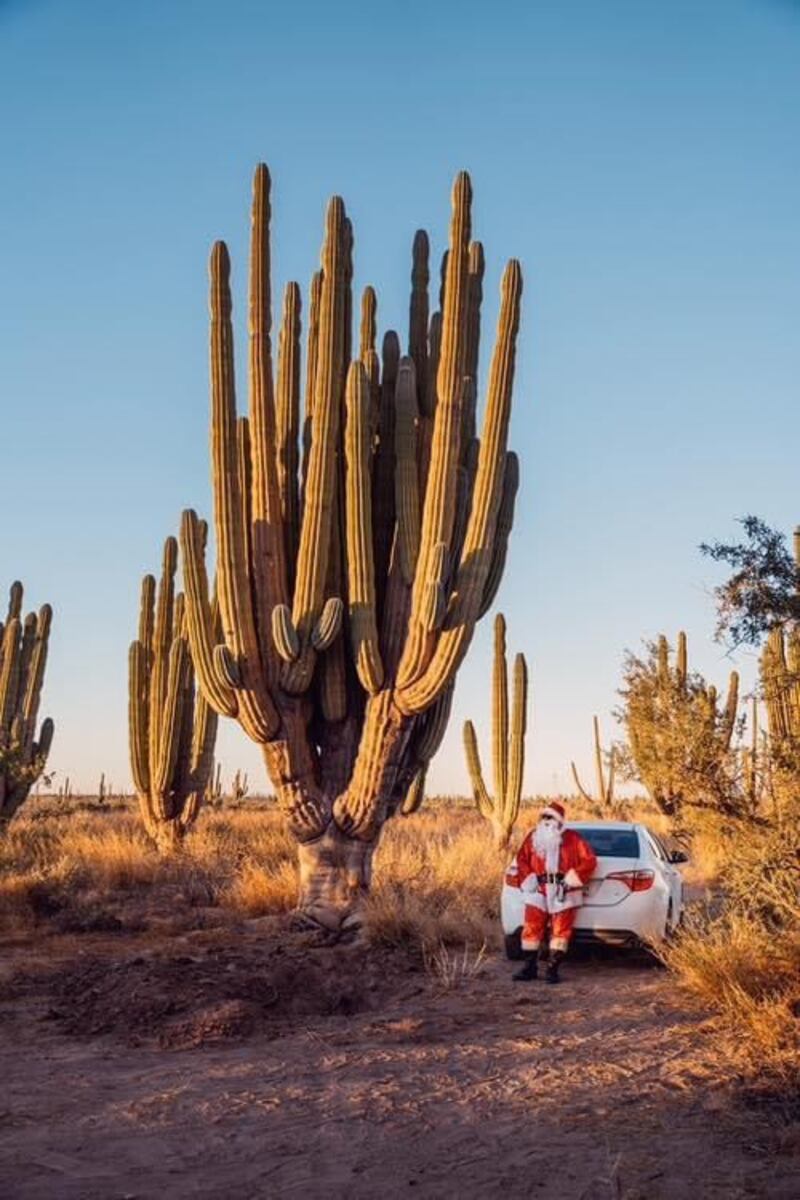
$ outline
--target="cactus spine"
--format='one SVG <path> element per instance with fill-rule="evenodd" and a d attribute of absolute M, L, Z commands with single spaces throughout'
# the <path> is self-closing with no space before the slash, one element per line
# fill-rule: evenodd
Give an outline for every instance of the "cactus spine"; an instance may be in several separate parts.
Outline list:
<path fill-rule="evenodd" d="M 444 261 L 439 312 L 429 313 L 428 235 L 419 230 L 413 244 L 408 355 L 402 356 L 398 334 L 387 330 L 377 355 L 377 297 L 370 287 L 362 294 L 360 335 L 353 346 L 353 232 L 340 197 L 328 205 L 320 270 L 312 280 L 307 331 L 305 413 L 299 434 L 300 293 L 296 284 L 286 289 L 276 390 L 273 386 L 270 332 L 270 179 L 263 164 L 255 173 L 250 271 L 249 418 L 236 418 L 228 252 L 222 242 L 213 247 L 210 266 L 212 467 L 221 634 L 215 634 L 200 521 L 192 511 L 184 512 L 181 533 L 189 635 L 200 687 L 215 711 L 235 718 L 262 749 L 268 773 L 300 850 L 301 909 L 335 931 L 357 921 L 358 902 L 369 886 L 372 855 L 384 821 L 399 810 L 444 733 L 456 673 L 481 615 L 498 587 L 512 521 L 519 466 L 507 443 L 522 282 L 518 263 L 510 261 L 503 276 L 500 313 L 481 442 L 474 436 L 483 254 L 471 241 L 471 183 L 464 172 L 455 179 L 449 250 Z"/>
<path fill-rule="evenodd" d="M 43 721 L 36 738 L 36 726 L 45 672 L 52 615 L 51 607 L 45 603 L 37 614 L 31 612 L 22 620 L 23 586 L 18 580 L 11 585 L 6 621 L 0 624 L 0 833 L 4 830 L 27 797 L 33 785 L 43 772 L 52 742 L 54 726 L 50 717 Z"/>
<path fill-rule="evenodd" d="M 138 638 L 131 643 L 129 654 L 129 749 L 133 777 L 145 828 L 163 853 L 175 849 L 196 817 L 212 770 L 218 716 L 201 694 L 196 695 L 194 671 L 187 637 L 183 595 L 175 595 L 174 584 L 178 548 L 174 538 L 167 538 L 164 548 L 162 572 L 157 595 L 154 576 L 145 576 L 142 583 Z"/>
<path fill-rule="evenodd" d="M 593 730 L 597 797 L 596 801 L 583 786 L 579 777 L 575 763 L 571 762 L 572 774 L 579 792 L 584 799 L 593 806 L 598 806 L 604 813 L 612 813 L 614 809 L 615 753 L 613 745 L 608 756 L 608 768 L 607 775 L 604 765 L 604 755 L 602 749 L 598 717 L 594 715 L 593 720 Z"/>
<path fill-rule="evenodd" d="M 494 796 L 490 794 L 484 780 L 475 730 L 472 721 L 466 721 L 463 729 L 464 747 L 476 805 L 481 815 L 491 823 L 496 844 L 503 848 L 507 847 L 519 813 L 523 780 L 527 715 L 527 668 L 524 656 L 517 653 L 514 663 L 511 726 L 509 731 L 509 716 L 505 618 L 499 613 L 495 618 L 494 632 L 492 750 L 494 779 Z"/>

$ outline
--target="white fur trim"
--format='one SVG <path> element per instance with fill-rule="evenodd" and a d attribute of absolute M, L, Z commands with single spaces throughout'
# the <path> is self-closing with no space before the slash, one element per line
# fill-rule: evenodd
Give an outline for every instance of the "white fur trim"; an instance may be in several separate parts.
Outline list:
<path fill-rule="evenodd" d="M 575 868 L 570 868 L 564 876 L 564 882 L 567 887 L 574 888 L 583 887 L 583 882 Z"/>
<path fill-rule="evenodd" d="M 550 951 L 560 951 L 565 952 L 568 947 L 568 939 L 559 937 L 550 938 Z"/>
<path fill-rule="evenodd" d="M 564 818 L 558 811 L 548 806 L 543 809 L 540 816 L 550 816 L 556 820 L 560 825 L 563 824 Z"/>

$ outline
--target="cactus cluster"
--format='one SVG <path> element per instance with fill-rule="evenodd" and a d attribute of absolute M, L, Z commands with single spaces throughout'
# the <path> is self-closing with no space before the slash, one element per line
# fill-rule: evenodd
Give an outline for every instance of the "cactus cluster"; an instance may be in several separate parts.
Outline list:
<path fill-rule="evenodd" d="M 777 820 L 782 820 L 786 799 L 797 798 L 800 775 L 800 630 L 795 626 L 785 629 L 778 626 L 769 633 L 760 661 L 761 684 L 766 708 L 769 734 L 769 760 L 773 775 L 771 791 Z"/>
<path fill-rule="evenodd" d="M 491 823 L 496 844 L 500 847 L 507 847 L 519 812 L 523 782 L 527 712 L 527 667 L 523 654 L 516 654 L 513 671 L 513 696 L 510 727 L 509 721 L 508 677 L 506 651 L 506 627 L 503 615 L 497 614 L 494 625 L 494 652 L 492 710 L 492 753 L 494 777 L 494 795 L 490 794 L 484 780 L 475 730 L 472 721 L 465 721 L 463 735 L 467 764 L 478 812 Z"/>
<path fill-rule="evenodd" d="M 671 816 L 678 815 L 685 804 L 731 811 L 737 810 L 728 776 L 729 757 L 738 708 L 739 677 L 737 671 L 731 671 L 725 703 L 720 704 L 716 687 L 707 684 L 699 675 L 689 673 L 686 634 L 680 632 L 673 666 L 670 660 L 670 649 L 665 635 L 660 637 L 655 648 L 655 665 L 651 671 L 636 659 L 628 673 L 628 688 L 622 692 L 627 702 L 623 712 L 631 755 L 637 775 L 660 810 Z"/>
<path fill-rule="evenodd" d="M 612 745 L 607 757 L 608 766 L 606 771 L 598 718 L 595 714 L 593 718 L 593 729 L 594 751 L 597 797 L 593 797 L 589 791 L 582 784 L 574 761 L 570 764 L 573 777 L 580 794 L 589 804 L 606 814 L 615 813 L 614 787 L 615 783 L 615 749 Z"/>
<path fill-rule="evenodd" d="M 456 672 L 469 646 L 478 619 L 492 603 L 502 573 L 518 481 L 518 464 L 507 443 L 522 282 L 519 264 L 511 260 L 503 275 L 498 331 L 490 368 L 482 436 L 476 437 L 477 376 L 484 263 L 481 245 L 471 240 L 471 183 L 464 172 L 455 181 L 448 253 L 443 260 L 438 310 L 429 312 L 429 238 L 420 230 L 413 241 L 407 354 L 391 329 L 377 350 L 377 300 L 371 287 L 363 292 L 359 341 L 353 340 L 353 230 L 340 197 L 328 205 L 320 269 L 312 281 L 306 333 L 304 410 L 301 420 L 301 288 L 291 282 L 284 293 L 276 373 L 273 369 L 269 174 L 262 164 L 255 170 L 249 288 L 249 412 L 237 415 L 228 252 L 223 242 L 215 244 L 210 261 L 212 474 L 221 637 L 215 628 L 201 522 L 193 511 L 184 512 L 181 531 L 188 631 L 200 689 L 216 712 L 236 719 L 262 750 L 270 778 L 300 850 L 302 906 L 320 921 L 338 929 L 368 886 L 372 852 L 385 819 L 421 795 L 425 767 L 446 723 Z"/>
<path fill-rule="evenodd" d="M 6 620 L 0 624 L 0 833 L 28 797 L 31 788 L 43 771 L 52 742 L 54 726 L 50 717 L 43 721 L 37 735 L 36 729 L 47 656 L 52 610 L 48 604 L 43 605 L 38 614 L 32 612 L 22 619 L 23 586 L 18 580 L 11 585 Z"/>
<path fill-rule="evenodd" d="M 176 849 L 197 814 L 212 767 L 218 717 L 202 695 L 196 695 L 195 678 L 185 626 L 184 595 L 175 593 L 177 541 L 168 537 L 164 546 L 162 571 L 157 592 L 154 576 L 146 575 L 142 582 L 138 638 L 131 643 L 129 654 L 129 744 L 132 773 L 145 828 L 161 851 Z"/>

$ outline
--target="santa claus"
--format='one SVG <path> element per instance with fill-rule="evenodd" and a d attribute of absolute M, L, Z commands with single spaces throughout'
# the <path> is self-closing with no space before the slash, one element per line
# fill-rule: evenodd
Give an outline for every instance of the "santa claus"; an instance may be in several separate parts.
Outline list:
<path fill-rule="evenodd" d="M 521 943 L 525 965 L 513 975 L 514 980 L 525 981 L 536 980 L 538 973 L 538 957 L 549 926 L 549 953 L 547 957 L 546 981 L 552 984 L 559 983 L 559 966 L 566 953 L 578 910 L 583 901 L 583 889 L 593 874 L 597 860 L 589 844 L 573 829 L 564 829 L 565 809 L 559 802 L 552 802 L 542 811 L 538 824 L 527 834 L 506 873 L 506 883 L 521 890 L 524 900 L 524 920 Z"/>

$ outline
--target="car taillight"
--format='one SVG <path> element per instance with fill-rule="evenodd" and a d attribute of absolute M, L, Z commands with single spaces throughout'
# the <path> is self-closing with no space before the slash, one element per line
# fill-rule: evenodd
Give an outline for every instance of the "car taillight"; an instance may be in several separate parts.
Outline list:
<path fill-rule="evenodd" d="M 638 892 L 648 890 L 653 884 L 655 876 L 653 870 L 630 870 L 611 873 L 605 877 L 610 880 L 616 880 L 622 882 L 629 888 L 631 892 Z"/>

